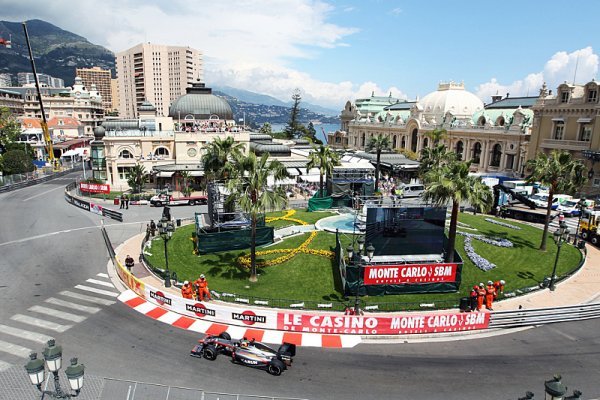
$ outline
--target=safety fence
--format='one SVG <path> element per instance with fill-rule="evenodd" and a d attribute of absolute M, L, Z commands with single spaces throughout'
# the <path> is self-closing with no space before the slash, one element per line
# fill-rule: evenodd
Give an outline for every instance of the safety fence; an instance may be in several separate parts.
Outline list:
<path fill-rule="evenodd" d="M 6 176 L 0 176 L 0 192 L 6 192 L 30 186 L 49 181 L 81 169 L 80 165 L 73 168 L 57 172 L 51 170 L 33 173 L 12 175 Z"/>
<path fill-rule="evenodd" d="M 99 400 L 183 400 L 307 400 L 297 398 L 264 396 L 226 393 L 222 392 L 212 392 L 201 389 L 173 386 L 108 378 L 104 378 L 104 383 L 102 393 Z"/>
<path fill-rule="evenodd" d="M 576 321 L 596 318 L 600 318 L 600 304 L 596 303 L 592 304 L 588 304 L 547 308 L 507 311 L 503 311 L 493 312 L 489 327 L 492 328 L 513 328 L 525 326 L 532 326 L 555 323 L 564 322 Z"/>

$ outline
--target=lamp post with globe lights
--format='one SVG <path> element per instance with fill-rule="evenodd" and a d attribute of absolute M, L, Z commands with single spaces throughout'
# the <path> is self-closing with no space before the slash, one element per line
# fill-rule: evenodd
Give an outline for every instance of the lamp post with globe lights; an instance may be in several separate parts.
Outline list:
<path fill-rule="evenodd" d="M 559 258 L 560 252 L 562 245 L 569 237 L 570 231 L 565 222 L 563 221 L 560 225 L 558 229 L 553 233 L 554 239 L 557 245 L 557 252 L 553 268 L 552 274 L 550 278 L 549 289 L 554 292 L 555 288 L 555 280 L 557 265 Z"/>
<path fill-rule="evenodd" d="M 85 369 L 83 364 L 78 364 L 77 358 L 72 358 L 70 366 L 66 368 L 65 373 L 69 382 L 70 389 L 75 393 L 64 392 L 61 386 L 58 372 L 62 366 L 62 347 L 56 344 L 54 339 L 47 341 L 47 346 L 42 352 L 44 360 L 38 359 L 36 352 L 30 353 L 30 360 L 25 366 L 31 382 L 42 394 L 42 398 L 46 395 L 59 399 L 67 399 L 78 396 L 83 386 L 84 373 Z M 42 390 L 42 384 L 45 379 L 46 369 L 52 373 L 54 382 L 54 391 Z"/>

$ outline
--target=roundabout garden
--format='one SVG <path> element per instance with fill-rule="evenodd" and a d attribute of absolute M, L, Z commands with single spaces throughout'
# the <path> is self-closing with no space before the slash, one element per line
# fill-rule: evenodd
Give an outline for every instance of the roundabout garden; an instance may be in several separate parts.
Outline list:
<path fill-rule="evenodd" d="M 267 301 L 269 306 L 288 307 L 292 304 L 305 303 L 304 308 L 317 308 L 317 304 L 330 303 L 333 309 L 341 309 L 350 302 L 344 295 L 338 268 L 335 262 L 336 234 L 323 231 L 299 232 L 283 238 L 273 244 L 257 248 L 258 282 L 249 282 L 250 249 L 197 255 L 193 253 L 192 235 L 195 225 L 188 225 L 177 229 L 168 245 L 169 269 L 175 272 L 179 281 L 194 280 L 201 274 L 206 274 L 210 289 L 221 294 L 221 300 L 231 300 L 242 297 L 253 303 L 257 300 Z M 454 293 L 410 294 L 362 297 L 364 305 L 378 305 L 379 310 L 402 310 L 417 309 L 424 304 L 437 308 L 457 307 L 460 298 L 466 296 L 474 284 L 502 279 L 506 281 L 505 295 L 518 295 L 533 290 L 551 274 L 557 251 L 557 245 L 549 238 L 546 252 L 538 250 L 542 231 L 535 227 L 508 220 L 502 220 L 485 215 L 460 213 L 456 249 L 464 261 L 460 290 Z M 320 219 L 335 215 L 330 212 L 309 212 L 296 210 L 266 213 L 266 224 L 277 229 L 313 225 Z M 557 277 L 563 277 L 578 269 L 583 259 L 580 250 L 566 243 L 561 251 L 557 267 Z M 153 268 L 164 269 L 165 261 L 162 240 L 158 236 L 145 251 L 145 259 Z M 351 234 L 340 234 L 341 248 L 346 248 L 356 238 Z M 294 228 L 281 231 L 290 233 Z"/>

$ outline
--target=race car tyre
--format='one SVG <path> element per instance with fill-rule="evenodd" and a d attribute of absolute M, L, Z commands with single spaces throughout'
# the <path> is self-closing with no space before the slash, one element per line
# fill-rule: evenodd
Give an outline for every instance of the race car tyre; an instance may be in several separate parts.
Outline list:
<path fill-rule="evenodd" d="M 219 338 L 226 340 L 231 340 L 231 338 L 230 334 L 226 332 L 221 332 L 223 333 L 219 334 Z"/>
<path fill-rule="evenodd" d="M 214 361 L 217 357 L 218 353 L 216 347 L 213 345 L 207 345 L 204 349 L 204 358 L 209 360 Z"/>
<path fill-rule="evenodd" d="M 285 368 L 285 366 L 283 362 L 277 359 L 273 359 L 270 363 L 267 368 L 267 372 L 272 375 L 274 376 L 278 376 L 282 373 Z"/>

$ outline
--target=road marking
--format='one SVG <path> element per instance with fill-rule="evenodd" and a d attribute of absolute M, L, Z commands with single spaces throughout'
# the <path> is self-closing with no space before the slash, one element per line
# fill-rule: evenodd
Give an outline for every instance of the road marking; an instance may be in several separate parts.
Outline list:
<path fill-rule="evenodd" d="M 41 193 L 39 193 L 28 198 L 21 200 L 24 202 L 25 202 L 43 195 L 56 190 L 63 189 L 64 191 L 64 187 L 60 186 L 57 187 Z"/>
<path fill-rule="evenodd" d="M 86 301 L 91 302 L 96 304 L 107 305 L 111 305 L 115 303 L 115 301 L 105 299 L 72 292 L 68 291 L 63 291 L 58 294 L 68 297 Z"/>
<path fill-rule="evenodd" d="M 114 285 L 111 284 L 111 283 L 94 279 L 91 278 L 86 280 L 86 282 L 88 282 L 99 285 L 112 288 L 114 289 Z"/>
<path fill-rule="evenodd" d="M 96 275 L 104 278 L 109 278 L 109 275 L 105 273 L 99 273 Z"/>
<path fill-rule="evenodd" d="M 3 333 L 7 334 L 32 341 L 40 343 L 45 344 L 53 337 L 39 333 L 21 329 L 10 326 L 0 324 L 0 333 Z"/>
<path fill-rule="evenodd" d="M 551 326 L 550 326 L 547 328 L 562 336 L 572 341 L 577 341 L 577 338 L 574 337 L 559 330 Z"/>
<path fill-rule="evenodd" d="M 78 323 L 84 321 L 87 317 L 74 314 L 57 310 L 47 307 L 35 305 L 27 309 L 30 311 L 36 312 L 47 315 Z"/>
<path fill-rule="evenodd" d="M 72 327 L 72 325 L 63 325 L 59 324 L 49 321 L 20 314 L 16 314 L 9 318 L 15 321 L 20 322 L 38 327 L 55 331 L 60 332 L 64 332 Z"/>
<path fill-rule="evenodd" d="M 32 350 L 28 348 L 17 345 L 7 342 L 0 340 L 0 351 L 14 355 L 20 357 L 24 357 L 22 358 L 28 357 Z"/>
<path fill-rule="evenodd" d="M 95 293 L 113 297 L 117 297 L 119 294 L 118 292 L 106 291 L 107 290 L 98 289 L 96 288 L 83 285 L 76 285 L 75 288 L 78 289 Z"/>
<path fill-rule="evenodd" d="M 5 362 L 0 360 L 0 372 L 6 371 L 7 370 L 12 367 L 12 364 Z"/>
<path fill-rule="evenodd" d="M 102 308 L 81 305 L 54 298 L 47 298 L 45 302 L 56 305 L 80 311 L 83 311 L 92 314 L 100 311 Z"/>

